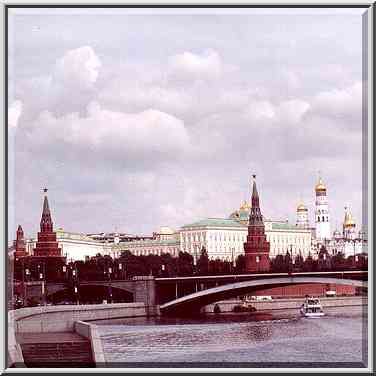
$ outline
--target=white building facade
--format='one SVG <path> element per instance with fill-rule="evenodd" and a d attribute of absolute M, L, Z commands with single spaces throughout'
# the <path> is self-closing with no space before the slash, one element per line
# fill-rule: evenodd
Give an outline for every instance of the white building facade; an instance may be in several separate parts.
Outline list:
<path fill-rule="evenodd" d="M 244 203 L 238 210 L 231 214 L 229 219 L 215 218 L 209 218 L 190 224 L 183 226 L 180 231 L 180 238 L 181 250 L 189 253 L 196 259 L 200 256 L 202 248 L 205 248 L 208 254 L 209 259 L 220 259 L 228 261 L 234 261 L 238 255 L 244 254 L 244 244 L 246 241 L 248 230 L 247 224 L 248 220 L 250 207 Z M 307 257 L 311 250 L 312 244 L 312 233 L 310 229 L 303 228 L 289 224 L 287 221 L 276 221 L 264 220 L 266 238 L 270 243 L 270 257 L 273 258 L 279 254 L 284 254 L 288 251 L 294 255 L 300 254 L 304 257 Z"/>

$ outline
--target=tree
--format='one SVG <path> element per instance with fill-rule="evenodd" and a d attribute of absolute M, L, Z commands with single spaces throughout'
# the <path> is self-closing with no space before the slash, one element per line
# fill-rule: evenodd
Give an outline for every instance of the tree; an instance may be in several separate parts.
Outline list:
<path fill-rule="evenodd" d="M 345 270 L 346 268 L 346 260 L 344 256 L 340 251 L 339 253 L 338 253 L 332 257 L 332 269 L 336 271 L 339 270 Z"/>
<path fill-rule="evenodd" d="M 310 253 L 309 254 L 305 261 L 304 260 L 303 271 L 309 272 L 318 270 L 317 269 L 317 261 L 313 260 L 313 259 Z"/>
<path fill-rule="evenodd" d="M 209 260 L 207 252 L 204 246 L 203 246 L 201 250 L 201 253 L 197 263 L 197 270 L 199 275 L 208 275 L 209 269 Z"/>
<path fill-rule="evenodd" d="M 187 252 L 182 252 L 182 250 L 179 254 L 177 262 L 177 270 L 178 276 L 192 276 L 193 274 L 194 267 L 193 266 L 193 257 Z"/>
<path fill-rule="evenodd" d="M 301 271 L 303 269 L 304 261 L 304 260 L 300 252 L 295 258 L 294 269 L 296 271 Z"/>
<path fill-rule="evenodd" d="M 245 273 L 246 269 L 245 255 L 239 255 L 236 260 L 235 273 L 240 274 Z"/>
<path fill-rule="evenodd" d="M 272 261 L 271 264 L 271 268 L 272 272 L 276 272 L 276 273 L 285 271 L 284 270 L 285 268 L 284 262 L 285 264 L 284 257 L 282 254 L 278 254 Z"/>

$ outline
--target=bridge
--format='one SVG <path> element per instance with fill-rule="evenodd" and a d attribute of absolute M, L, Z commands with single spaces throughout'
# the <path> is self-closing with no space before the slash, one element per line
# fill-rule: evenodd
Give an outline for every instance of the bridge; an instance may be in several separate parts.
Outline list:
<path fill-rule="evenodd" d="M 285 275 L 275 276 L 265 275 L 261 278 L 239 282 L 234 282 L 192 293 L 165 303 L 160 306 L 160 310 L 161 314 L 184 314 L 186 311 L 191 313 L 197 311 L 202 307 L 211 303 L 253 293 L 261 289 L 285 286 L 289 285 L 316 284 L 334 285 L 336 286 L 340 285 L 351 286 L 361 288 L 367 288 L 367 282 L 361 279 L 350 279 L 344 274 L 342 278 L 318 275 L 314 276 L 290 275 Z"/>
<path fill-rule="evenodd" d="M 113 301 L 126 302 L 142 302 L 149 306 L 160 305 L 161 312 L 167 314 L 189 309 L 197 309 L 204 305 L 220 300 L 251 293 L 270 288 L 283 288 L 287 286 L 310 286 L 322 284 L 327 290 L 333 286 L 338 285 L 353 286 L 359 288 L 367 288 L 368 271 L 334 271 L 331 272 L 268 273 L 209 276 L 198 276 L 167 278 L 155 278 L 151 276 L 145 276 L 135 277 L 131 280 L 93 281 L 79 281 L 78 287 L 79 295 L 82 299 L 87 294 L 97 294 L 105 299 L 109 292 L 114 293 Z M 47 299 L 52 301 L 61 294 L 67 293 L 72 295 L 73 285 L 68 282 L 62 283 L 46 282 L 27 282 L 23 287 L 26 297 L 35 297 L 42 302 Z"/>

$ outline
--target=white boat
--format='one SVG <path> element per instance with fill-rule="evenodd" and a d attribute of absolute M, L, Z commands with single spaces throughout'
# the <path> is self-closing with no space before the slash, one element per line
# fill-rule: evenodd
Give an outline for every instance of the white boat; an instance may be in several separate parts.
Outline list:
<path fill-rule="evenodd" d="M 315 297 L 306 297 L 305 301 L 302 305 L 300 309 L 302 316 L 310 318 L 316 318 L 324 316 L 325 314 L 323 311 L 319 298 Z"/>

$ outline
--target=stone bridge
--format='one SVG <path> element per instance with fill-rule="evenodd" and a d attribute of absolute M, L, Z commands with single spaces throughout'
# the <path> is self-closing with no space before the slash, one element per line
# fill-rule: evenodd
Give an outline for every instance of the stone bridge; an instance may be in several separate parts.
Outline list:
<path fill-rule="evenodd" d="M 200 276 L 169 278 L 155 278 L 151 276 L 143 276 L 135 277 L 131 280 L 93 281 L 79 281 L 78 286 L 79 293 L 92 292 L 95 287 L 100 295 L 100 289 L 109 288 L 127 293 L 127 300 L 122 301 L 145 303 L 147 306 L 160 305 L 163 312 L 170 312 L 179 307 L 194 306 L 200 306 L 220 299 L 233 297 L 263 289 L 273 287 L 293 285 L 304 285 L 304 283 L 326 284 L 327 287 L 338 285 L 365 287 L 368 276 L 368 271 L 337 271 L 335 272 L 315 272 L 285 273 L 246 274 L 238 275 Z M 43 304 L 57 293 L 73 289 L 72 282 L 62 283 L 46 283 L 39 281 L 25 283 L 18 286 L 18 290 L 22 292 L 21 295 L 28 297 L 34 297 Z"/>
<path fill-rule="evenodd" d="M 126 293 L 129 301 L 134 302 L 140 302 L 145 303 L 146 306 L 152 306 L 156 305 L 156 296 L 155 279 L 151 276 L 138 276 L 140 277 L 135 277 L 131 280 L 96 281 L 80 281 L 75 284 L 78 288 L 78 293 L 81 294 L 83 290 L 93 288 L 111 288 L 111 291 L 118 290 L 122 291 Z M 36 281 L 34 282 L 27 282 L 23 284 L 22 282 L 17 285 L 17 289 L 21 295 L 25 297 L 25 300 L 29 299 L 33 299 L 40 302 L 42 304 L 47 301 L 52 299 L 54 295 L 69 290 L 73 290 L 73 285 L 71 281 L 59 283 L 53 282 Z"/>
<path fill-rule="evenodd" d="M 262 278 L 240 282 L 226 284 L 219 286 L 192 293 L 168 302 L 160 306 L 160 310 L 161 314 L 183 314 L 187 312 L 191 313 L 199 311 L 200 308 L 211 303 L 232 298 L 239 296 L 248 294 L 269 287 L 278 287 L 290 285 L 310 284 L 341 285 L 352 286 L 362 288 L 367 288 L 367 282 L 359 279 L 353 279 L 337 278 L 321 276 L 298 276 L 288 275 L 278 277 Z"/>

